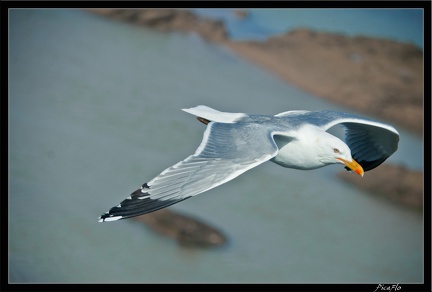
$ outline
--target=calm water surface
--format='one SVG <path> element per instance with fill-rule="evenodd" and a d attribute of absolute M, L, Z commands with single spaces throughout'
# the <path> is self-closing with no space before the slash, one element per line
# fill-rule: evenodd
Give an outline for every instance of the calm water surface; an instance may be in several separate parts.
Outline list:
<path fill-rule="evenodd" d="M 127 196 L 135 189 L 167 167 L 193 153 L 201 140 L 204 126 L 179 109 L 203 104 L 227 111 L 273 114 L 292 109 L 344 109 L 320 100 L 286 84 L 276 77 L 253 66 L 226 50 L 203 42 L 193 35 L 163 34 L 115 22 L 76 10 L 14 10 L 10 11 L 9 81 L 9 281 L 15 283 L 362 283 L 417 283 L 423 281 L 423 216 L 395 206 L 356 189 L 336 179 L 337 166 L 306 172 L 287 169 L 267 163 L 222 186 L 172 207 L 176 210 L 195 216 L 223 230 L 230 239 L 225 248 L 210 250 L 183 249 L 173 242 L 153 233 L 144 226 L 128 220 L 102 224 L 97 222 L 98 216 Z M 422 140 L 401 130 L 401 149 L 388 161 L 405 164 L 414 169 L 423 169 Z"/>

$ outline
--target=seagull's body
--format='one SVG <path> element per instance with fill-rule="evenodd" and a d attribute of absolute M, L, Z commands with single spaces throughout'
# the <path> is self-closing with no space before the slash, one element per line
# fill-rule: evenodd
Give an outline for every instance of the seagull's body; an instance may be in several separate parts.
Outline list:
<path fill-rule="evenodd" d="M 145 214 L 171 205 L 206 191 L 233 179 L 244 172 L 269 160 L 284 167 L 306 170 L 319 168 L 330 164 L 341 163 L 349 170 L 363 176 L 364 171 L 370 170 L 378 166 L 397 150 L 399 135 L 395 128 L 389 125 L 351 114 L 333 111 L 287 111 L 274 116 L 221 112 L 203 105 L 183 110 L 198 117 L 200 121 L 207 125 L 202 142 L 194 154 L 165 170 L 133 193 L 118 205 L 101 216 L 99 221 L 113 221 Z M 345 142 L 327 132 L 327 130 L 336 125 L 345 126 Z"/>

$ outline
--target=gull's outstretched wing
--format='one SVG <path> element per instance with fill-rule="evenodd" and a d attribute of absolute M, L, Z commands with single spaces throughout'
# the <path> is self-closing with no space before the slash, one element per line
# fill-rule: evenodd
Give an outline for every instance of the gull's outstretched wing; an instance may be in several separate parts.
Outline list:
<path fill-rule="evenodd" d="M 305 122 L 316 125 L 325 131 L 334 126 L 339 124 L 345 127 L 345 143 L 349 146 L 353 158 L 363 167 L 364 171 L 370 170 L 378 166 L 382 163 L 392 154 L 398 149 L 399 135 L 397 130 L 390 125 L 354 115 L 352 114 L 334 111 L 293 111 L 279 114 L 278 117 L 287 117 L 295 115 L 297 123 Z"/>
<path fill-rule="evenodd" d="M 278 152 L 278 148 L 273 139 L 272 133 L 266 128 L 256 123 L 238 124 L 231 124 L 210 122 L 206 128 L 202 142 L 195 153 L 184 160 L 168 168 L 133 193 L 119 204 L 101 216 L 99 222 L 117 220 L 137 216 L 157 210 L 179 202 L 222 184 L 233 179 L 244 172 L 274 157 Z"/>

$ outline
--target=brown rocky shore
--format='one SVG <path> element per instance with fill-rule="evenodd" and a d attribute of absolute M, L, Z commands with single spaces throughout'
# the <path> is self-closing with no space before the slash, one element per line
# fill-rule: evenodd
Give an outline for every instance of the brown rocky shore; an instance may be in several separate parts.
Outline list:
<path fill-rule="evenodd" d="M 423 129 L 423 52 L 415 46 L 388 40 L 364 37 L 350 37 L 342 35 L 311 31 L 304 29 L 298 29 L 282 35 L 269 38 L 264 42 L 251 41 L 245 42 L 229 42 L 228 47 L 249 60 L 268 70 L 277 74 L 290 83 L 327 100 L 353 109 L 357 111 L 383 118 L 390 122 L 421 134 Z"/>
<path fill-rule="evenodd" d="M 239 55 L 267 70 L 276 74 L 291 84 L 315 95 L 357 111 L 384 119 L 393 124 L 411 131 L 419 135 L 423 134 L 423 51 L 413 45 L 389 40 L 360 36 L 356 37 L 313 31 L 301 28 L 279 35 L 271 37 L 265 41 L 231 41 L 222 21 L 201 18 L 188 10 L 166 9 L 88 9 L 88 11 L 126 22 L 166 32 L 198 33 L 204 40 L 227 47 Z M 360 180 L 344 171 L 339 174 L 340 178 L 360 188 L 412 209 L 422 211 L 423 203 L 423 174 L 397 165 L 384 164 L 370 172 Z M 176 215 L 164 213 L 171 225 L 161 225 L 160 211 L 138 218 L 159 232 L 175 239 L 184 231 L 183 227 L 176 225 L 168 218 Z M 169 226 L 177 230 L 177 236 L 171 233 Z M 236 13 L 246 18 L 248 13 Z"/>

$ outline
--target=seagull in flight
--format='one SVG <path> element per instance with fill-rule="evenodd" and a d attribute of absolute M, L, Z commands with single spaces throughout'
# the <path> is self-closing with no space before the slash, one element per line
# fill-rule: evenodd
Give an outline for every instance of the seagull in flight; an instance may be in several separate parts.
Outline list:
<path fill-rule="evenodd" d="M 368 171 L 378 166 L 398 149 L 399 132 L 390 125 L 348 113 L 327 110 L 315 111 L 293 110 L 274 115 L 266 115 L 222 112 L 203 105 L 200 105 L 183 111 L 196 116 L 198 120 L 206 125 L 202 141 L 194 154 L 166 169 L 135 191 L 131 195 L 99 217 L 99 222 L 114 221 L 144 214 L 164 208 L 214 188 L 267 161 L 271 161 L 284 167 L 303 170 L 311 170 L 333 164 L 340 164 L 348 170 L 361 176 Z M 345 128 L 345 142 L 327 132 L 331 127 L 339 125 Z"/>

